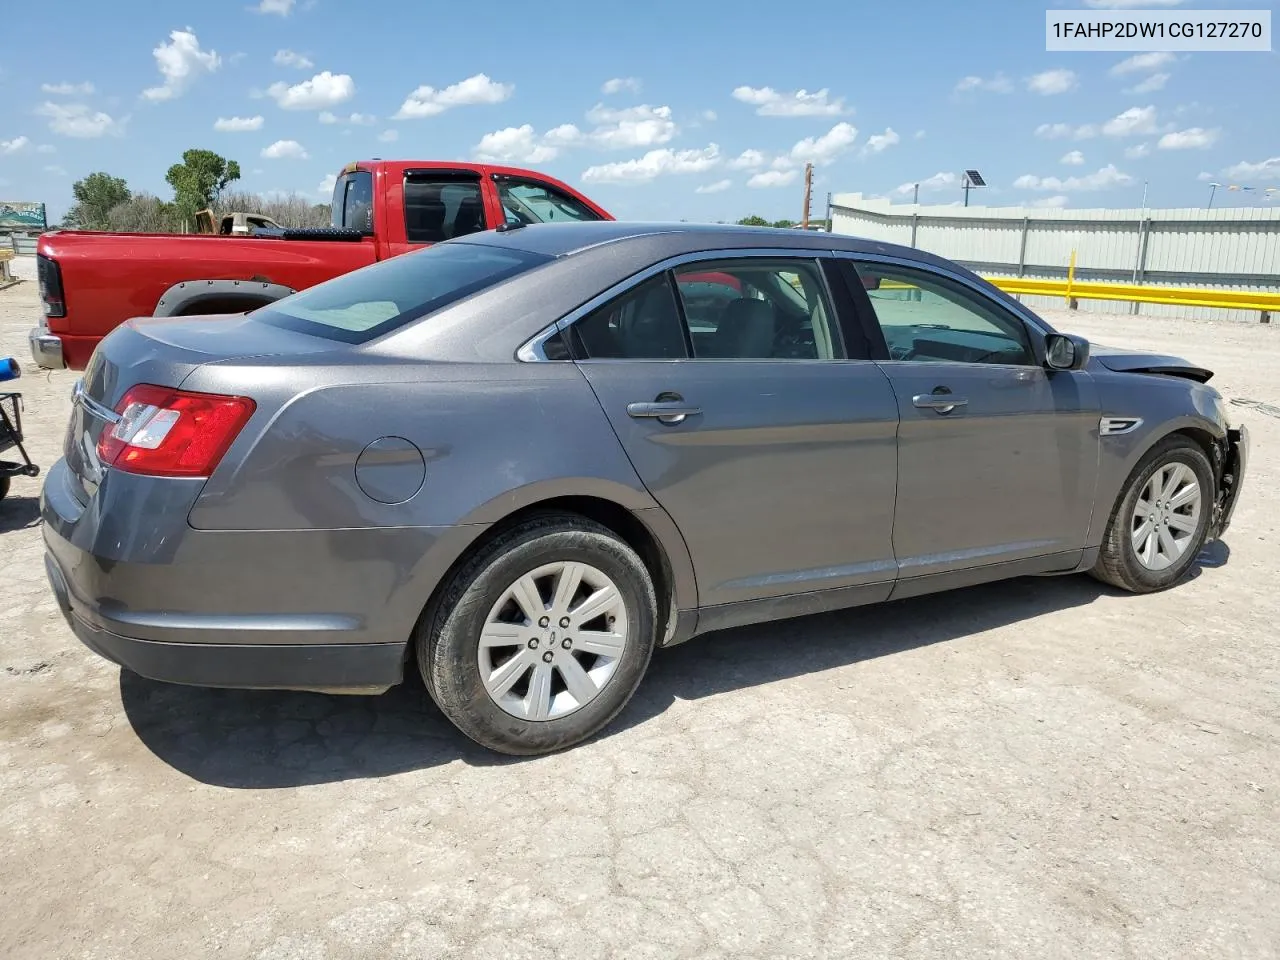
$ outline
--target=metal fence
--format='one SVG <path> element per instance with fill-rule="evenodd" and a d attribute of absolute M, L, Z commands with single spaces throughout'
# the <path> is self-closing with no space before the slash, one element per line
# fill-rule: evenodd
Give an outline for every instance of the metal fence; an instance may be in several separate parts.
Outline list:
<path fill-rule="evenodd" d="M 23 233 L 11 233 L 8 237 L 8 245 L 16 255 L 35 256 L 36 250 L 38 235 Z"/>
<path fill-rule="evenodd" d="M 1280 210 L 1267 208 L 1206 210 L 1186 209 L 1105 210 L 895 205 L 886 200 L 867 200 L 856 194 L 831 197 L 832 232 L 867 237 L 919 248 L 956 261 L 985 276 L 1065 281 L 1075 251 L 1075 280 L 1272 293 L 1280 291 Z M 1144 314 L 1258 320 L 1257 312 L 1180 305 L 1132 303 L 1127 309 Z M 1080 300 L 1080 310 L 1115 312 L 1116 303 Z M 1062 299 L 1027 295 L 1022 298 L 1031 306 L 1062 306 Z"/>

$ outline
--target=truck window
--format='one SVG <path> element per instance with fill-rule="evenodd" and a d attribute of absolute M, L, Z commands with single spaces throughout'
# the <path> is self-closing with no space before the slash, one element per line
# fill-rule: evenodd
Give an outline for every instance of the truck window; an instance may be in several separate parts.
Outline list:
<path fill-rule="evenodd" d="M 565 193 L 547 184 L 535 181 L 519 180 L 507 177 L 499 177 L 496 181 L 501 202 L 507 221 L 525 223 L 579 221 L 599 221 L 601 217 L 584 204 Z"/>
<path fill-rule="evenodd" d="M 366 234 L 373 234 L 373 178 L 371 172 L 358 170 L 338 178 L 335 185 L 331 208 L 331 225 L 336 228 L 357 229 Z"/>
<path fill-rule="evenodd" d="M 434 243 L 476 232 L 485 229 L 485 219 L 479 181 L 474 179 L 442 178 L 414 175 L 406 178 L 404 186 L 406 237 L 409 243 Z"/>

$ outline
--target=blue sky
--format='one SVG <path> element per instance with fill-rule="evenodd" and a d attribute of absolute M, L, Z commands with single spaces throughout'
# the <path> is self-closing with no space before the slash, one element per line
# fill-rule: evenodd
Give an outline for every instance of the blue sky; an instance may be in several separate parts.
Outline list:
<path fill-rule="evenodd" d="M 132 188 L 170 196 L 163 174 L 188 146 L 207 147 L 240 162 L 247 191 L 295 191 L 323 201 L 322 183 L 348 161 L 372 157 L 428 159 L 488 158 L 543 170 L 581 188 L 620 218 L 696 220 L 799 216 L 803 162 L 815 162 L 814 212 L 822 211 L 827 192 L 857 191 L 910 202 L 911 184 L 920 181 L 922 203 L 958 201 L 960 171 L 976 166 L 991 186 L 973 203 L 1137 207 L 1147 180 L 1151 206 L 1203 206 L 1210 180 L 1256 186 L 1254 193 L 1218 190 L 1215 205 L 1263 203 L 1266 186 L 1280 187 L 1280 61 L 1275 53 L 1145 55 L 1044 52 L 1044 6 L 1023 0 L 769 3 L 653 0 L 628 5 L 577 2 L 356 4 L 346 0 L 46 0 L 12 5 L 5 13 L 6 46 L 0 52 L 0 200 L 44 200 L 54 221 L 70 205 L 72 181 L 98 169 L 126 178 Z M 1178 6 L 1175 0 L 1063 0 L 1051 6 Z M 1236 0 L 1195 0 L 1195 8 L 1249 6 Z"/>

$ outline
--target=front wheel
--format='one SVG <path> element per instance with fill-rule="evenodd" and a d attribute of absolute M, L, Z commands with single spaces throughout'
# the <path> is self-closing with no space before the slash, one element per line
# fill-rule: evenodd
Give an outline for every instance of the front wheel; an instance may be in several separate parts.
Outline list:
<path fill-rule="evenodd" d="M 1214 480 L 1211 466 L 1201 447 L 1186 436 L 1174 435 L 1163 440 L 1150 450 L 1135 468 L 1120 495 L 1109 520 L 1098 562 L 1090 573 L 1098 579 L 1131 592 L 1146 593 L 1169 588 L 1185 576 L 1205 540 L 1214 502 Z"/>
<path fill-rule="evenodd" d="M 656 599 L 651 577 L 637 553 L 605 527 L 576 516 L 556 515 L 532 519 L 493 539 L 454 575 L 417 636 L 418 662 L 428 689 L 442 711 L 466 736 L 495 751 L 515 755 L 543 754 L 577 744 L 601 730 L 631 698 L 646 669 L 656 641 Z"/>

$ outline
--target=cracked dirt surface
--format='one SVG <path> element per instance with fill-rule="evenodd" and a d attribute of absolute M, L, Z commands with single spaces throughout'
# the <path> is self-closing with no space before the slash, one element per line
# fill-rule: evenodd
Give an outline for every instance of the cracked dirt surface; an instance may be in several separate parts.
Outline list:
<path fill-rule="evenodd" d="M 1245 497 L 1226 542 L 1207 550 L 1193 579 L 1158 597 L 1121 596 L 1084 577 L 1021 580 L 891 605 L 720 633 L 658 655 L 635 700 L 604 737 L 560 756 L 515 762 L 489 755 L 452 732 L 415 683 L 377 698 L 211 691 L 156 684 L 122 672 L 86 651 L 64 627 L 44 582 L 34 480 L 19 479 L 0 510 L 0 949 L 5 958 L 532 958 L 921 957 L 1258 958 L 1280 955 L 1280 605 L 1276 596 L 1280 538 L 1280 419 L 1239 406 L 1254 439 Z M 1053 314 L 1055 324 L 1106 342 L 1175 351 L 1212 367 L 1226 396 L 1279 404 L 1280 328 L 1254 325 Z M 0 291 L 0 354 L 22 359 L 30 451 L 46 469 L 58 454 L 74 374 L 41 374 L 27 360 L 25 335 L 37 312 L 33 283 Z"/>

